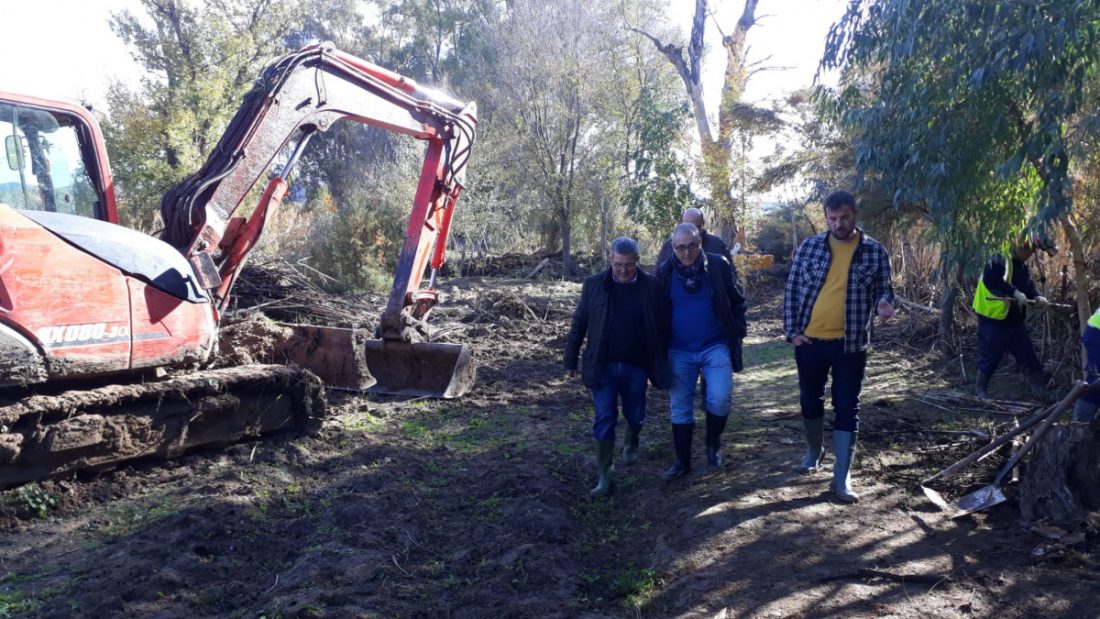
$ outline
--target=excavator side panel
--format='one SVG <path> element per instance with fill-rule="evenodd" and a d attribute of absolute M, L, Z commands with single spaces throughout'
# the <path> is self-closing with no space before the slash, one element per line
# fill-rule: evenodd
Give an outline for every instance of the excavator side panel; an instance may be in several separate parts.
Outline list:
<path fill-rule="evenodd" d="M 210 357 L 217 337 L 212 305 L 208 303 L 194 303 L 177 298 L 131 277 L 127 282 L 130 288 L 132 305 L 132 369 L 156 367 L 179 367 L 188 363 L 203 362 Z"/>
<path fill-rule="evenodd" d="M 0 205 L 0 284 L 11 307 L 0 308 L 0 321 L 32 342 L 45 356 L 50 378 L 102 374 L 127 370 L 130 366 L 130 298 L 124 275 L 120 271 L 73 247 L 10 207 Z M 17 384 L 21 381 L 0 376 L 0 384 Z"/>

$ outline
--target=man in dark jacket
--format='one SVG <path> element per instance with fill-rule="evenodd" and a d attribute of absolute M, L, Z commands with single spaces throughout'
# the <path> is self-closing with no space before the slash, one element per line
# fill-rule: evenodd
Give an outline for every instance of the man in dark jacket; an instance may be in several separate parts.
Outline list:
<path fill-rule="evenodd" d="M 581 342 L 587 340 L 583 356 L 582 382 L 591 389 L 595 412 L 593 433 L 596 443 L 599 482 L 589 493 L 594 497 L 607 495 L 613 489 L 612 466 L 619 399 L 627 426 L 622 456 L 624 463 L 632 463 L 638 460 L 640 432 L 645 419 L 647 379 L 659 387 L 663 386 L 664 356 L 659 329 L 657 286 L 655 279 L 638 268 L 639 250 L 635 240 L 623 237 L 612 242 L 611 269 L 585 279 L 566 342 L 564 356 L 564 368 L 572 376 L 576 376 Z"/>
<path fill-rule="evenodd" d="M 1049 301 L 1037 292 L 1026 263 L 1038 245 L 1052 254 L 1057 250 L 1052 243 L 1045 242 L 1045 236 L 1014 244 L 1008 256 L 996 255 L 988 262 L 978 283 L 972 306 L 978 317 L 978 369 L 975 391 L 979 397 L 988 398 L 989 381 L 1006 352 L 1010 352 L 1025 375 L 1032 391 L 1039 395 L 1044 391 L 1047 380 L 1035 351 L 1026 322 L 1026 304 L 1030 301 L 1045 305 Z"/>
<path fill-rule="evenodd" d="M 702 251 L 706 253 L 717 254 L 724 258 L 732 263 L 732 254 L 723 239 L 717 235 L 708 233 L 704 226 L 704 214 L 697 208 L 689 208 L 683 212 L 681 222 L 695 225 L 699 229 Z M 656 264 L 658 268 L 673 256 L 672 240 L 668 238 L 662 246 L 659 252 Z"/>
<path fill-rule="evenodd" d="M 668 357 L 670 373 L 670 405 L 675 461 L 663 476 L 667 480 L 679 478 L 691 471 L 691 445 L 694 426 L 694 391 L 701 373 L 706 379 L 706 452 L 709 466 L 721 467 L 720 439 L 731 409 L 733 384 L 732 373 L 741 371 L 741 341 L 746 336 L 745 299 L 739 287 L 733 265 L 718 254 L 704 252 L 698 227 L 685 222 L 675 227 L 672 237 L 674 256 L 658 266 L 657 274 L 667 311 L 661 311 L 667 322 L 664 332 L 668 334 Z"/>

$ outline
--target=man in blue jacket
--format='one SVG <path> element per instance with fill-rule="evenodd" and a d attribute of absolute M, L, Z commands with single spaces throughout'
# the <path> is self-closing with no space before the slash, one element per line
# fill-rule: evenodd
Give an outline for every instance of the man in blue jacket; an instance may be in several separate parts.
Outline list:
<path fill-rule="evenodd" d="M 661 296 L 668 309 L 661 312 L 667 319 L 670 404 L 675 460 L 662 476 L 667 480 L 679 478 L 691 471 L 691 448 L 694 426 L 694 392 L 700 373 L 705 379 L 706 456 L 710 467 L 721 467 L 720 439 L 731 410 L 733 382 L 732 373 L 741 371 L 741 343 L 746 334 L 746 304 L 732 265 L 723 256 L 705 252 L 702 247 L 702 238 L 697 227 L 689 222 L 676 225 L 672 237 L 674 256 L 658 266 L 657 276 L 661 289 Z"/>
<path fill-rule="evenodd" d="M 583 357 L 582 381 L 591 391 L 595 412 L 593 431 L 596 446 L 598 481 L 590 493 L 593 497 L 608 495 L 613 489 L 613 457 L 619 400 L 627 425 L 622 456 L 624 463 L 630 464 L 638 460 L 640 434 L 645 418 L 647 379 L 657 387 L 664 387 L 665 366 L 662 337 L 659 333 L 659 294 L 655 278 L 638 268 L 639 250 L 637 242 L 624 236 L 611 242 L 611 268 L 585 280 L 566 340 L 563 365 L 570 376 L 576 376 L 581 343 L 586 341 Z"/>

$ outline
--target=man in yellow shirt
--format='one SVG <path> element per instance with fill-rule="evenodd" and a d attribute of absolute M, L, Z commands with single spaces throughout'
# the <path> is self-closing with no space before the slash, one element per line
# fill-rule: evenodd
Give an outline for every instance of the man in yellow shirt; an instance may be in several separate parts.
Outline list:
<path fill-rule="evenodd" d="M 784 329 L 787 340 L 794 345 L 799 378 L 800 403 L 807 441 L 807 452 L 799 467 L 806 473 L 817 470 L 823 457 L 824 399 L 826 384 L 832 374 L 832 403 L 835 415 L 833 433 L 836 456 L 831 490 L 842 502 L 857 502 L 859 497 L 851 489 L 850 470 L 854 456 L 859 422 L 860 394 L 865 373 L 870 324 L 875 314 L 885 320 L 894 315 L 889 256 L 883 246 L 856 226 L 856 204 L 854 196 L 844 191 L 835 191 L 825 199 L 824 210 L 828 231 L 806 239 L 796 251 L 787 283 L 784 304 Z"/>

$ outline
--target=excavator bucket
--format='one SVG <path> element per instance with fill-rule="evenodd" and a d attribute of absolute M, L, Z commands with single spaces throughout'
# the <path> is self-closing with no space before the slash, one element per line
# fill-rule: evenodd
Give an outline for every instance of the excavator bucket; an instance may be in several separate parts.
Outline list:
<path fill-rule="evenodd" d="M 427 343 L 413 343 L 385 340 L 367 340 L 365 347 L 366 364 L 377 383 L 367 391 L 384 394 L 451 398 L 460 397 L 468 391 L 475 381 L 476 369 L 468 346 L 461 344 Z"/>

